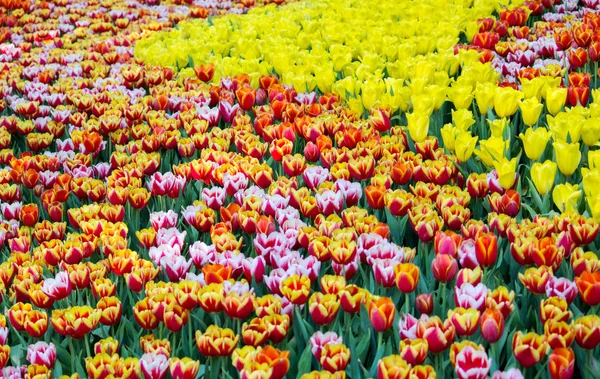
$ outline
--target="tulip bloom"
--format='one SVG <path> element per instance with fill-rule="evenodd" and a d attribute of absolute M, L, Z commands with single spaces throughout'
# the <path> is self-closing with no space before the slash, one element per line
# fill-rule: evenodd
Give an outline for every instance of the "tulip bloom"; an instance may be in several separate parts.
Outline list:
<path fill-rule="evenodd" d="M 573 375 L 574 371 L 575 359 L 574 351 L 570 348 L 558 348 L 553 351 L 550 355 L 548 359 L 548 368 L 550 375 L 551 379 L 570 379 Z"/>
<path fill-rule="evenodd" d="M 527 157 L 532 160 L 536 160 L 540 158 L 545 149 L 550 137 L 550 132 L 544 127 L 539 127 L 535 129 L 529 128 L 523 133 L 519 134 L 519 138 L 522 140 Z"/>
<path fill-rule="evenodd" d="M 411 372 L 411 365 L 406 361 L 399 355 L 390 355 L 381 359 L 378 363 L 377 377 L 378 379 L 397 378 L 407 378 Z"/>
<path fill-rule="evenodd" d="M 427 356 L 428 350 L 428 344 L 426 340 L 419 338 L 414 339 L 407 339 L 401 340 L 400 345 L 400 356 L 407 362 L 412 365 L 418 365 L 422 364 Z"/>
<path fill-rule="evenodd" d="M 425 339 L 428 343 L 429 349 L 432 353 L 437 354 L 442 352 L 448 348 L 454 339 L 455 335 L 455 328 L 449 320 L 442 321 L 439 317 L 434 316 L 426 320 L 419 321 L 417 324 L 416 333 L 416 337 Z"/>
<path fill-rule="evenodd" d="M 383 332 L 391 327 L 396 313 L 396 309 L 391 299 L 386 297 L 373 297 L 369 300 L 368 309 L 369 317 L 375 331 L 379 332 Z"/>
<path fill-rule="evenodd" d="M 497 309 L 491 308 L 493 309 L 486 309 L 482 314 L 480 320 L 480 325 L 482 337 L 488 342 L 493 343 L 499 340 L 502 336 L 504 332 L 504 318 L 501 312 Z"/>
<path fill-rule="evenodd" d="M 396 284 L 399 290 L 404 293 L 409 293 L 413 292 L 416 288 L 419 280 L 420 275 L 420 271 L 419 267 L 411 263 L 403 263 L 398 265 L 394 267 L 395 274 L 395 278 Z"/>
<path fill-rule="evenodd" d="M 201 354 L 207 357 L 224 356 L 230 356 L 239 341 L 239 337 L 231 329 L 225 328 L 220 328 L 215 325 L 210 325 L 203 334 L 198 330 L 195 335 L 197 346 Z"/>
<path fill-rule="evenodd" d="M 568 143 L 562 140 L 558 140 L 553 143 L 553 145 L 559 170 L 566 176 L 569 176 L 573 174 L 579 166 L 581 158 L 580 144 L 576 142 L 572 143 Z"/>
<path fill-rule="evenodd" d="M 448 282 L 452 280 L 455 276 L 458 270 L 458 264 L 455 258 L 449 255 L 445 254 L 439 254 L 433 259 L 431 266 L 431 270 L 433 274 L 435 279 L 440 282 Z"/>
<path fill-rule="evenodd" d="M 464 346 L 458 353 L 455 358 L 455 370 L 459 379 L 486 379 L 491 367 L 491 361 L 488 357 L 486 352 L 475 348 L 471 346 Z"/>
<path fill-rule="evenodd" d="M 518 108 L 520 99 L 524 96 L 522 93 L 510 87 L 497 87 L 494 94 L 494 109 L 497 115 L 501 118 L 512 116 L 516 112 Z"/>
<path fill-rule="evenodd" d="M 178 358 L 174 357 L 169 359 L 169 370 L 173 379 L 178 379 L 195 378 L 199 370 L 200 366 L 200 362 L 187 357 L 182 358 Z"/>
<path fill-rule="evenodd" d="M 537 124 L 540 114 L 543 109 L 543 105 L 536 97 L 532 97 L 525 100 L 523 100 L 519 103 L 519 107 L 521 110 L 523 121 L 527 126 L 532 127 Z"/>
<path fill-rule="evenodd" d="M 525 368 L 531 367 L 540 362 L 546 353 L 547 345 L 544 336 L 532 332 L 525 334 L 521 331 L 517 331 L 514 335 L 512 341 L 512 347 L 515 358 Z"/>
<path fill-rule="evenodd" d="M 583 316 L 577 319 L 574 326 L 575 330 L 575 340 L 579 346 L 585 349 L 591 350 L 597 347 L 600 343 L 600 316 L 594 314 L 590 314 L 592 315 Z"/>
<path fill-rule="evenodd" d="M 584 271 L 581 275 L 575 278 L 575 282 L 577 286 L 581 298 L 587 305 L 594 306 L 600 303 L 600 272 L 594 272 Z"/>
<path fill-rule="evenodd" d="M 556 163 L 550 160 L 548 160 L 542 163 L 537 162 L 532 165 L 530 170 L 531 178 L 538 192 L 542 196 L 548 194 L 554 185 L 557 167 Z"/>

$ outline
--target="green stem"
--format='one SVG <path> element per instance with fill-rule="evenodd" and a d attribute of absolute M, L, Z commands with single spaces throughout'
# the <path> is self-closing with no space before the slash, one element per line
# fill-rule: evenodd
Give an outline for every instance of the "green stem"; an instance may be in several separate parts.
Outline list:
<path fill-rule="evenodd" d="M 410 295 L 409 293 L 405 293 L 405 313 L 408 314 L 409 314 L 410 306 Z"/>
<path fill-rule="evenodd" d="M 84 340 L 87 357 L 92 357 L 89 340 L 89 337 L 87 333 L 84 336 Z"/>
<path fill-rule="evenodd" d="M 75 351 L 73 344 L 73 338 L 71 337 L 68 338 L 69 347 L 71 355 L 71 373 L 73 374 L 77 372 L 76 367 L 76 356 Z"/>

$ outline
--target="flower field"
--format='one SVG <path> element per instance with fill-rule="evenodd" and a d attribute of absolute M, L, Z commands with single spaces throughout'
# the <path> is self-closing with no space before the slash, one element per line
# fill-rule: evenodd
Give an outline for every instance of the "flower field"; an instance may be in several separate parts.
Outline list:
<path fill-rule="evenodd" d="M 600 0 L 591 0 L 0 0 L 0 378 L 180 379 L 257 378 L 460 378 L 479 379 L 598 378 L 600 366 L 600 190 Z"/>

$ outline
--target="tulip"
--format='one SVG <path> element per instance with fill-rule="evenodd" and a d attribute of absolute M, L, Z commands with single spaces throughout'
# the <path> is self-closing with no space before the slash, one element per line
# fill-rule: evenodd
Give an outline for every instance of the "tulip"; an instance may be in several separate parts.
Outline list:
<path fill-rule="evenodd" d="M 172 379 L 178 379 L 195 378 L 199 370 L 200 366 L 200 362 L 187 357 L 182 358 L 170 358 L 169 363 L 169 369 Z"/>
<path fill-rule="evenodd" d="M 308 301 L 309 311 L 314 322 L 318 325 L 329 325 L 337 315 L 340 307 L 340 303 L 338 300 L 336 295 L 332 294 L 323 294 L 315 291 Z"/>
<path fill-rule="evenodd" d="M 491 361 L 488 357 L 486 352 L 472 347 L 473 346 L 464 346 L 458 353 L 455 358 L 455 368 L 458 378 L 463 379 L 482 379 L 487 378 L 487 374 L 489 373 L 491 366 Z"/>
<path fill-rule="evenodd" d="M 548 87 L 545 94 L 546 104 L 548 111 L 551 115 L 556 115 L 561 109 L 565 104 L 567 97 L 568 89 L 564 87 Z"/>
<path fill-rule="evenodd" d="M 416 288 L 419 280 L 420 274 L 419 267 L 411 263 L 401 263 L 403 264 L 396 265 L 394 269 L 395 273 L 395 277 L 396 285 L 400 291 L 406 294 L 413 292 Z"/>
<path fill-rule="evenodd" d="M 386 297 L 371 297 L 368 304 L 368 312 L 371 323 L 376 332 L 383 332 L 391 327 L 396 313 L 396 309 L 391 299 Z"/>
<path fill-rule="evenodd" d="M 94 350 L 95 354 L 106 353 L 110 355 L 118 354 L 119 342 L 112 337 L 108 337 L 97 342 L 94 346 Z"/>
<path fill-rule="evenodd" d="M 416 334 L 417 338 L 421 338 L 427 341 L 430 351 L 435 354 L 441 353 L 448 348 L 454 339 L 455 335 L 455 328 L 449 320 L 442 322 L 440 318 L 436 316 L 434 316 L 426 320 L 420 321 L 417 324 Z"/>
<path fill-rule="evenodd" d="M 537 124 L 542 110 L 543 109 L 543 105 L 536 97 L 532 97 L 525 100 L 523 100 L 519 103 L 519 107 L 522 115 L 523 121 L 527 126 L 532 127 Z"/>
<path fill-rule="evenodd" d="M 553 351 L 550 355 L 548 359 L 548 368 L 551 378 L 554 379 L 560 378 L 569 379 L 573 376 L 574 371 L 575 359 L 574 351 L 570 348 L 558 348 Z"/>
<path fill-rule="evenodd" d="M 22 206 L 19 215 L 21 222 L 26 226 L 32 227 L 37 223 L 39 215 L 39 210 L 37 205 L 32 203 L 33 204 L 27 204 Z"/>
<path fill-rule="evenodd" d="M 558 167 L 561 173 L 562 173 L 566 176 L 570 176 L 575 172 L 579 165 L 581 159 L 581 155 L 579 143 L 568 143 L 564 141 L 558 140 L 552 144 L 555 150 Z"/>
<path fill-rule="evenodd" d="M 583 316 L 577 319 L 574 326 L 575 332 L 575 339 L 578 345 L 584 349 L 593 350 L 600 344 L 600 316 L 592 313 L 591 315 Z"/>
<path fill-rule="evenodd" d="M 430 315 L 433 311 L 433 295 L 431 294 L 420 294 L 416 296 L 415 301 L 415 306 L 417 310 L 418 311 L 422 314 Z"/>
<path fill-rule="evenodd" d="M 499 160 L 494 162 L 494 167 L 498 175 L 499 182 L 503 189 L 510 189 L 514 186 L 517 176 L 516 172 L 517 166 L 517 157 L 510 160 L 503 157 L 502 156 Z"/>
<path fill-rule="evenodd" d="M 411 365 L 406 361 L 399 355 L 389 355 L 379 360 L 377 364 L 377 379 L 396 379 L 407 378 L 411 372 Z"/>
<path fill-rule="evenodd" d="M 487 308 L 482 314 L 480 320 L 480 326 L 482 337 L 487 341 L 491 343 L 497 342 L 502 336 L 504 332 L 504 317 L 500 311 L 500 310 L 493 308 Z"/>
<path fill-rule="evenodd" d="M 470 135 L 466 132 L 461 133 L 456 127 L 449 123 L 444 125 L 440 130 L 444 147 L 447 150 L 451 153 L 454 153 L 456 148 L 456 141 L 459 133 Z"/>
<path fill-rule="evenodd" d="M 458 270 L 458 264 L 455 258 L 449 255 L 445 254 L 439 254 L 433 259 L 431 266 L 431 270 L 433 274 L 435 279 L 440 282 L 448 282 L 452 280 L 456 274 Z"/>
<path fill-rule="evenodd" d="M 166 377 L 169 366 L 168 357 L 162 354 L 152 353 L 146 353 L 141 357 L 140 362 L 141 371 L 145 379 L 163 379 Z"/>
<path fill-rule="evenodd" d="M 480 314 L 479 310 L 472 308 L 465 308 L 459 307 L 448 311 L 448 318 L 454 327 L 457 335 L 460 336 L 469 336 L 475 333 L 479 325 Z"/>
<path fill-rule="evenodd" d="M 483 235 L 477 238 L 475 242 L 475 253 L 478 263 L 484 266 L 490 266 L 496 263 L 498 252 L 498 248 L 497 237 L 492 234 L 486 234 L 488 235 Z"/>
<path fill-rule="evenodd" d="M 581 299 L 588 305 L 593 306 L 600 304 L 600 272 L 594 272 L 584 271 L 581 275 L 576 277 L 575 280 Z"/>
<path fill-rule="evenodd" d="M 351 352 L 344 344 L 340 343 L 329 343 L 324 345 L 321 352 L 319 361 L 322 367 L 326 370 L 330 372 L 344 371 L 349 363 L 350 359 Z"/>
<path fill-rule="evenodd" d="M 576 212 L 576 211 L 582 192 L 579 188 L 579 184 L 572 185 L 568 183 L 556 185 L 552 193 L 552 198 L 554 203 L 561 212 L 572 213 Z"/>
<path fill-rule="evenodd" d="M 203 334 L 198 330 L 195 335 L 197 346 L 201 354 L 207 357 L 211 357 L 230 356 L 239 341 L 239 336 L 235 335 L 232 329 L 224 328 L 220 328 L 215 325 L 210 325 Z"/>
<path fill-rule="evenodd" d="M 524 96 L 522 93 L 510 87 L 497 87 L 494 93 L 494 109 L 497 115 L 501 118 L 512 116 L 516 112 L 518 108 L 520 99 Z"/>
<path fill-rule="evenodd" d="M 540 158 L 546 147 L 548 141 L 550 137 L 550 133 L 546 128 L 542 127 L 535 128 L 537 129 L 529 128 L 525 131 L 525 134 L 521 133 L 519 136 L 522 141 L 524 146 L 525 152 L 528 158 L 532 160 L 536 160 Z"/>
<path fill-rule="evenodd" d="M 553 272 L 551 268 L 547 266 L 541 266 L 539 267 L 533 267 L 529 268 L 523 273 L 519 273 L 518 277 L 522 284 L 531 292 L 535 294 L 541 294 L 545 293 L 545 287 L 548 282 L 552 276 Z"/>
<path fill-rule="evenodd" d="M 48 368 L 52 368 L 53 367 L 57 357 L 56 348 L 54 344 L 52 343 L 49 344 L 43 341 L 39 341 L 34 344 L 28 346 L 27 353 L 27 361 L 31 364 L 42 365 Z"/>
<path fill-rule="evenodd" d="M 538 363 L 546 353 L 546 344 L 545 337 L 536 334 L 532 332 L 525 334 L 518 330 L 513 336 L 512 345 L 514 355 L 517 361 L 524 367 L 530 367 Z"/>
<path fill-rule="evenodd" d="M 414 113 L 406 114 L 408 124 L 408 128 L 411 139 L 415 142 L 421 142 L 425 140 L 428 135 L 430 118 L 427 115 Z"/>
<path fill-rule="evenodd" d="M 428 349 L 428 344 L 426 340 L 421 338 L 417 338 L 412 340 L 408 339 L 405 339 L 400 342 L 400 356 L 407 362 L 412 365 L 419 365 L 423 363 L 427 355 Z"/>
<path fill-rule="evenodd" d="M 548 194 L 552 188 L 554 184 L 556 173 L 557 167 L 556 163 L 550 160 L 548 160 L 542 163 L 537 162 L 532 165 L 530 171 L 532 180 L 538 192 L 542 196 Z"/>
<path fill-rule="evenodd" d="M 478 138 L 477 136 L 473 137 L 468 132 L 464 132 L 459 134 L 455 141 L 455 153 L 457 157 L 460 161 L 465 162 L 471 157 L 474 151 Z"/>

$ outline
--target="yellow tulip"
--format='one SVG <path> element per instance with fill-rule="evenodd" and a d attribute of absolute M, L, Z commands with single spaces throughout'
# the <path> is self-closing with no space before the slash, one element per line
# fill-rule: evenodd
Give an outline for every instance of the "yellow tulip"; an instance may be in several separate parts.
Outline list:
<path fill-rule="evenodd" d="M 467 109 L 459 109 L 457 110 L 452 110 L 452 119 L 454 124 L 458 130 L 464 132 L 468 130 L 475 122 L 473 115 L 471 111 Z"/>
<path fill-rule="evenodd" d="M 587 201 L 592 214 L 592 217 L 596 223 L 600 223 L 600 198 L 593 199 L 587 198 Z"/>
<path fill-rule="evenodd" d="M 352 97 L 347 100 L 348 107 L 357 115 L 363 116 L 362 115 L 365 111 L 362 100 L 360 98 Z"/>
<path fill-rule="evenodd" d="M 447 87 L 439 85 L 431 85 L 426 88 L 428 95 L 432 97 L 433 101 L 433 109 L 438 110 L 446 100 L 446 93 Z"/>
<path fill-rule="evenodd" d="M 517 157 L 509 160 L 503 157 L 499 160 L 494 162 L 494 167 L 498 175 L 498 179 L 501 186 L 505 189 L 509 189 L 513 187 L 515 182 L 516 177 L 517 161 Z"/>
<path fill-rule="evenodd" d="M 467 161 L 472 155 L 474 151 L 478 138 L 477 136 L 473 136 L 468 132 L 462 132 L 456 139 L 455 144 L 456 150 L 455 148 L 455 153 L 458 159 L 463 162 Z"/>
<path fill-rule="evenodd" d="M 428 94 L 423 93 L 419 95 L 415 95 L 411 97 L 411 101 L 413 105 L 413 113 L 430 116 L 433 112 L 434 106 L 434 101 L 433 97 Z"/>
<path fill-rule="evenodd" d="M 545 97 L 546 99 L 546 106 L 549 113 L 553 115 L 556 115 L 564 105 L 566 101 L 567 97 L 567 88 L 554 87 L 547 88 Z"/>
<path fill-rule="evenodd" d="M 546 128 L 542 127 L 535 128 L 537 129 L 529 128 L 525 131 L 525 134 L 521 133 L 519 136 L 523 143 L 524 147 L 525 153 L 529 159 L 536 160 L 540 158 L 546 147 L 550 137 L 550 133 Z"/>
<path fill-rule="evenodd" d="M 575 213 L 577 206 L 582 194 L 582 192 L 577 184 L 574 185 L 567 183 L 563 184 L 560 184 L 555 187 L 552 193 L 553 202 L 561 212 L 566 213 Z"/>
<path fill-rule="evenodd" d="M 586 119 L 583 124 L 581 131 L 581 136 L 583 141 L 585 145 L 590 146 L 590 147 L 594 145 L 599 141 L 600 137 L 600 119 L 595 117 L 591 117 L 593 118 Z"/>
<path fill-rule="evenodd" d="M 500 118 L 492 121 L 488 119 L 488 124 L 490 128 L 491 134 L 494 137 L 499 138 L 503 138 L 505 130 L 508 126 L 508 119 L 506 118 Z"/>
<path fill-rule="evenodd" d="M 531 178 L 537 190 L 540 195 L 545 195 L 550 192 L 554 184 L 555 177 L 557 169 L 556 163 L 550 160 L 548 160 L 543 163 L 535 162 L 531 167 L 530 174 L 531 172 Z"/>
<path fill-rule="evenodd" d="M 593 150 L 595 151 L 590 150 L 589 152 L 588 150 L 588 164 L 589 168 L 593 170 L 596 169 L 600 169 L 600 150 Z"/>
<path fill-rule="evenodd" d="M 428 115 L 424 115 L 416 113 L 411 113 L 406 115 L 408 124 L 408 128 L 411 139 L 415 142 L 422 142 L 427 138 L 429 129 L 429 125 L 430 119 Z"/>
<path fill-rule="evenodd" d="M 520 108 L 523 121 L 526 125 L 532 127 L 538 122 L 543 106 L 539 101 L 537 97 L 531 97 L 524 100 L 519 103 L 519 108 Z"/>
<path fill-rule="evenodd" d="M 585 195 L 587 199 L 596 198 L 600 197 L 600 171 L 597 167 L 593 169 L 583 168 L 581 169 L 582 173 L 582 178 L 583 190 Z"/>
<path fill-rule="evenodd" d="M 448 89 L 448 98 L 454 105 L 457 109 L 466 108 L 470 107 L 473 100 L 473 93 L 471 85 L 463 85 L 455 83 L 453 86 Z"/>
<path fill-rule="evenodd" d="M 444 147 L 450 152 L 453 153 L 455 150 L 455 143 L 457 135 L 457 128 L 450 123 L 443 126 L 440 130 Z"/>
<path fill-rule="evenodd" d="M 492 137 L 486 140 L 480 140 L 479 143 L 480 149 L 474 151 L 475 155 L 480 158 L 485 165 L 489 166 L 493 166 L 494 162 L 504 157 L 506 153 L 509 149 L 509 141 L 505 141 L 501 138 L 496 137 Z"/>
<path fill-rule="evenodd" d="M 508 117 L 513 115 L 518 109 L 519 101 L 523 96 L 522 92 L 518 91 L 511 87 L 498 87 L 494 93 L 494 109 L 496 113 L 499 117 Z"/>
<path fill-rule="evenodd" d="M 487 82 L 484 83 L 478 82 L 475 89 L 475 97 L 480 113 L 487 114 L 488 110 L 494 108 L 494 94 L 496 86 L 493 83 Z"/>
<path fill-rule="evenodd" d="M 524 98 L 527 99 L 534 98 L 541 99 L 543 95 L 543 91 L 545 84 L 543 77 L 536 77 L 530 80 L 526 78 L 521 79 L 522 90 L 524 94 Z"/>
<path fill-rule="evenodd" d="M 363 104 L 365 109 L 369 110 L 378 103 L 378 100 L 385 91 L 385 84 L 381 81 L 376 82 L 374 81 L 368 81 L 363 83 L 361 87 L 361 96 Z"/>
<path fill-rule="evenodd" d="M 579 143 L 568 143 L 562 140 L 558 140 L 553 143 L 553 145 L 559 170 L 566 176 L 570 176 L 575 172 L 579 165 L 581 158 L 581 153 Z"/>

